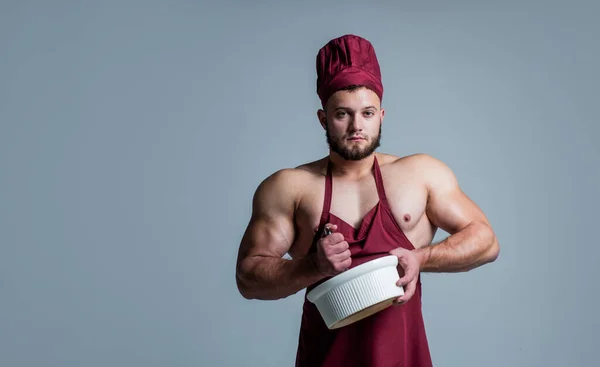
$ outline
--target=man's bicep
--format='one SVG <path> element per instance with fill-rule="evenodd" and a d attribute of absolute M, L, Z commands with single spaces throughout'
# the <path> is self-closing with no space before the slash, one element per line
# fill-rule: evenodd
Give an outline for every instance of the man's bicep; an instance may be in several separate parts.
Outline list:
<path fill-rule="evenodd" d="M 273 256 L 280 257 L 284 256 L 289 249 L 292 243 L 293 233 L 293 227 L 287 217 L 283 214 L 272 213 L 268 215 L 256 216 L 252 218 L 246 230 L 242 239 L 240 251 L 243 257 L 258 256 Z"/>
<path fill-rule="evenodd" d="M 295 236 L 294 229 L 294 220 L 295 196 L 291 186 L 286 185 L 286 179 L 283 174 L 277 173 L 266 180 L 259 186 L 253 198 L 251 218 L 242 239 L 240 250 L 240 257 L 263 256 L 273 256 L 282 257 L 289 249 Z"/>
<path fill-rule="evenodd" d="M 426 178 L 428 189 L 427 215 L 431 223 L 435 226 L 442 229 L 451 234 L 455 233 L 473 222 L 482 222 L 488 224 L 488 220 L 483 212 L 476 203 L 465 194 L 460 187 L 456 177 L 449 167 L 440 161 L 430 158 L 427 163 L 428 167 Z"/>

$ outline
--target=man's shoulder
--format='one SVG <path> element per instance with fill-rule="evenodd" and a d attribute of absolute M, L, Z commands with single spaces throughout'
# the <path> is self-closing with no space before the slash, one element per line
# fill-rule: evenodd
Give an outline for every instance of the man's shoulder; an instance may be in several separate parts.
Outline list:
<path fill-rule="evenodd" d="M 434 170 L 442 168 L 445 166 L 447 167 L 441 160 L 429 154 L 425 153 L 415 153 L 408 155 L 400 156 L 389 154 L 382 153 L 380 160 L 382 160 L 382 165 L 390 164 L 392 166 L 396 167 L 409 168 L 413 168 L 421 170 Z"/>
<path fill-rule="evenodd" d="M 279 168 L 267 176 L 259 185 L 259 189 L 288 191 L 287 192 L 293 191 L 297 192 L 310 181 L 318 178 L 324 175 L 323 171 L 324 159 L 320 159 L 315 161 L 304 163 L 294 167 Z"/>
<path fill-rule="evenodd" d="M 426 186 L 448 185 L 452 185 L 456 184 L 456 179 L 453 172 L 447 164 L 438 158 L 426 153 L 416 153 L 404 156 L 384 155 L 383 161 L 388 165 L 391 172 L 403 175 L 409 175 L 414 178 L 420 178 Z"/>
<path fill-rule="evenodd" d="M 267 180 L 282 181 L 292 181 L 305 180 L 313 178 L 317 178 L 325 174 L 326 166 L 325 158 L 309 162 L 303 163 L 294 167 L 287 167 L 278 169 L 271 174 L 266 178 Z"/>

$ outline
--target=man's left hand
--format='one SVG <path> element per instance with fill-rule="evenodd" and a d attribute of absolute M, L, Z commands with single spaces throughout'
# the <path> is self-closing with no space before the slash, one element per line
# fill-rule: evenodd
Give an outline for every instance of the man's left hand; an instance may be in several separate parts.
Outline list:
<path fill-rule="evenodd" d="M 394 300 L 394 303 L 399 304 L 405 303 L 412 298 L 416 290 L 416 287 L 420 270 L 420 260 L 414 252 L 404 248 L 398 248 L 390 251 L 390 254 L 398 257 L 398 270 L 401 277 L 397 283 L 398 286 L 404 287 L 404 294 Z"/>

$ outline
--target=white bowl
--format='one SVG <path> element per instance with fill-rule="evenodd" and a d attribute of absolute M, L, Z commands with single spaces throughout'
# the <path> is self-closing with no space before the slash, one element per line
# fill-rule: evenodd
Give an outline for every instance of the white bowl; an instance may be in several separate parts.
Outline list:
<path fill-rule="evenodd" d="M 396 284 L 399 279 L 399 274 L 397 269 L 398 261 L 397 257 L 393 255 L 388 255 L 369 261 L 337 275 L 317 286 L 307 294 L 308 300 L 315 304 L 328 328 L 333 329 L 340 328 L 365 318 L 390 306 L 394 299 L 404 294 L 404 289 Z"/>

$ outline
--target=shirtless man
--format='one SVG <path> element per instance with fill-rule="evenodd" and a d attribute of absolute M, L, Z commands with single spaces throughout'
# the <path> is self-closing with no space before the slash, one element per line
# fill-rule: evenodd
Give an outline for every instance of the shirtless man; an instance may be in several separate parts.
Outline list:
<path fill-rule="evenodd" d="M 318 111 L 318 119 L 326 134 L 330 149 L 328 157 L 290 169 L 281 169 L 264 180 L 256 190 L 251 218 L 240 244 L 236 275 L 239 292 L 247 299 L 276 300 L 295 294 L 374 257 L 393 254 L 399 258 L 400 285 L 406 292 L 396 300 L 396 305 L 349 326 L 336 330 L 327 330 L 312 304 L 305 299 L 296 366 L 432 366 L 422 320 L 420 297 L 420 272 L 465 272 L 496 260 L 499 253 L 499 245 L 491 226 L 483 212 L 460 188 L 452 171 L 441 161 L 424 153 L 401 157 L 377 152 L 385 111 L 381 106 L 383 90 L 376 56 L 370 42 L 354 34 L 332 39 L 317 55 L 318 91 L 324 108 Z M 431 243 L 438 227 L 451 235 L 435 245 Z M 321 232 L 326 225 L 334 233 L 322 238 Z M 292 259 L 283 259 L 287 252 Z"/>

